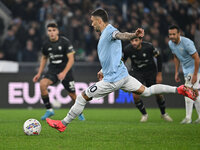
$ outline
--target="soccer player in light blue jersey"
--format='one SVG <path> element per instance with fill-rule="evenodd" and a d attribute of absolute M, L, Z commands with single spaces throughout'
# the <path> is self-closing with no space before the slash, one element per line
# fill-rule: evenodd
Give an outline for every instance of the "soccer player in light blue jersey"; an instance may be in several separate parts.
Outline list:
<path fill-rule="evenodd" d="M 159 84 L 148 87 L 148 88 L 141 84 L 138 80 L 133 77 L 129 75 L 126 67 L 121 59 L 122 57 L 122 49 L 121 40 L 129 40 L 135 37 L 144 37 L 144 30 L 140 28 L 133 33 L 122 33 L 110 24 L 108 22 L 108 16 L 106 11 L 102 9 L 97 9 L 92 13 L 91 17 L 92 25 L 96 31 L 101 34 L 98 44 L 98 54 L 102 69 L 98 74 L 100 81 L 89 87 L 79 95 L 77 97 L 74 105 L 72 106 L 67 115 L 63 120 L 52 120 L 48 118 L 46 120 L 49 125 L 54 128 L 61 132 L 65 131 L 67 125 L 79 115 L 83 111 L 85 106 L 88 101 L 92 100 L 92 98 L 96 98 L 103 97 L 116 90 L 121 89 L 129 92 L 133 92 L 138 94 L 142 96 L 148 96 L 156 94 L 165 93 L 177 93 L 182 95 L 186 95 L 195 100 L 196 96 L 194 91 L 188 88 L 183 85 L 179 87 L 172 86 Z"/>
<path fill-rule="evenodd" d="M 200 87 L 200 79 L 199 60 L 199 56 L 195 47 L 194 42 L 189 39 L 180 35 L 180 30 L 178 26 L 174 25 L 170 26 L 168 31 L 170 40 L 168 44 L 171 50 L 174 55 L 175 71 L 175 80 L 176 82 L 180 82 L 179 73 L 179 65 L 181 64 L 185 79 L 185 86 L 191 87 L 194 89 L 199 89 Z M 191 116 L 192 117 L 193 104 L 194 104 L 198 115 L 198 119 L 194 122 L 196 123 L 200 123 L 200 101 L 199 96 L 195 102 L 190 99 L 191 98 L 185 97 L 186 117 L 182 120 L 181 124 L 188 124 L 192 122 Z"/>

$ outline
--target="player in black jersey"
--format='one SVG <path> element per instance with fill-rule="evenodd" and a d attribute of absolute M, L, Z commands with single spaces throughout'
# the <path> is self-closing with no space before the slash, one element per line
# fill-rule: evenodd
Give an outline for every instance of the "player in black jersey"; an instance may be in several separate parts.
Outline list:
<path fill-rule="evenodd" d="M 73 47 L 71 43 L 67 38 L 63 36 L 59 36 L 59 32 L 58 27 L 56 23 L 51 23 L 47 25 L 48 40 L 44 43 L 44 44 L 42 48 L 42 55 L 39 69 L 37 74 L 33 77 L 33 82 L 37 82 L 41 75 L 44 69 L 48 59 L 49 59 L 48 71 L 44 75 L 41 80 L 40 83 L 41 96 L 43 101 L 46 108 L 47 109 L 45 115 L 40 119 L 44 120 L 49 117 L 55 114 L 49 100 L 48 90 L 47 89 L 49 85 L 51 85 L 55 84 L 59 81 L 62 83 L 65 88 L 69 93 L 70 97 L 75 101 L 76 97 L 75 90 L 74 81 L 71 69 L 74 63 L 74 54 L 75 52 Z M 83 114 L 79 114 L 79 120 L 85 120 Z"/>
<path fill-rule="evenodd" d="M 125 63 L 129 57 L 131 61 L 131 69 L 130 74 L 148 87 L 157 83 L 161 83 L 162 81 L 162 62 L 159 50 L 155 49 L 151 43 L 145 42 L 140 38 L 136 37 L 137 38 L 133 38 L 130 42 L 125 48 L 123 52 L 124 54 L 123 60 Z M 164 95 L 155 95 L 156 97 L 157 103 L 160 109 L 161 113 L 161 118 L 162 118 L 167 121 L 173 121 L 171 117 L 165 112 L 165 100 L 163 96 Z M 137 108 L 139 109 L 142 114 L 141 122 L 146 122 L 148 119 L 148 115 L 142 100 L 140 99 L 139 95 L 133 94 L 135 103 Z"/>

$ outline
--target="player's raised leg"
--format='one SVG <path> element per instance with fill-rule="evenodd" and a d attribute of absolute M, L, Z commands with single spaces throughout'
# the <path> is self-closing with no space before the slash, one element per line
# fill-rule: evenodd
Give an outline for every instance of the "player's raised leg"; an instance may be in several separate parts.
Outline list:
<path fill-rule="evenodd" d="M 122 90 L 129 91 L 144 97 L 148 97 L 152 95 L 164 94 L 171 93 L 176 93 L 181 95 L 186 96 L 195 101 L 197 97 L 197 95 L 195 91 L 191 88 L 187 87 L 183 85 L 179 86 L 179 87 L 167 85 L 161 84 L 156 84 L 149 87 L 146 87 L 140 83 L 137 79 L 129 75 L 124 82 L 123 86 L 121 88 Z"/>
<path fill-rule="evenodd" d="M 188 97 L 193 100 L 195 101 L 197 96 L 195 91 L 192 89 L 183 85 L 179 86 L 180 87 L 166 85 L 162 84 L 156 84 L 149 87 L 141 86 L 138 91 L 135 92 L 137 93 L 141 93 L 141 96 L 143 96 L 147 97 L 151 95 L 160 94 L 173 93 L 177 93 L 184 96 Z"/>

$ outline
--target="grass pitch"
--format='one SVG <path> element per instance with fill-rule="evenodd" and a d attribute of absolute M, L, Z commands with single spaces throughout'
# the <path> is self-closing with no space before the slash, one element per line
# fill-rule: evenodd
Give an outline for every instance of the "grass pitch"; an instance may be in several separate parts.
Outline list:
<path fill-rule="evenodd" d="M 147 109 L 149 116 L 149 121 L 146 123 L 141 123 L 139 122 L 141 115 L 137 109 L 91 109 L 87 108 L 83 111 L 87 121 L 81 122 L 76 119 L 69 125 L 64 133 L 60 133 L 56 130 L 48 126 L 46 122 L 40 120 L 41 114 L 42 116 L 46 109 L 34 109 L 30 110 L 24 109 L 0 109 L 0 150 L 77 150 L 148 150 L 200 150 L 200 124 L 195 124 L 183 125 L 179 123 L 185 116 L 185 109 L 167 109 L 167 111 L 174 120 L 174 122 L 169 123 L 162 120 L 161 121 L 159 109 Z M 42 126 L 42 130 L 39 136 L 28 136 L 24 134 L 22 129 L 24 121 L 30 118 L 34 118 L 39 120 Z M 53 119 L 63 119 L 68 111 L 68 109 L 62 109 L 58 110 L 55 110 L 56 115 L 51 118 Z M 194 110 L 193 116 L 193 120 L 197 119 L 196 110 Z"/>

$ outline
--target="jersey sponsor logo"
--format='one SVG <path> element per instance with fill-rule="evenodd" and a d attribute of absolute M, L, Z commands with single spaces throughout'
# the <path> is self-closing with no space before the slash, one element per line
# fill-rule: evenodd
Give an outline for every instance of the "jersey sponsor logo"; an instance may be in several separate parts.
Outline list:
<path fill-rule="evenodd" d="M 141 68 L 147 65 L 145 64 L 141 64 L 137 66 L 139 67 L 137 68 Z"/>
<path fill-rule="evenodd" d="M 49 46 L 48 51 L 51 51 L 53 49 L 50 47 Z"/>
<path fill-rule="evenodd" d="M 59 58 L 63 57 L 63 54 L 57 54 L 59 55 L 54 55 L 54 58 Z"/>
<path fill-rule="evenodd" d="M 62 58 L 63 56 L 63 54 L 53 55 L 55 54 L 49 53 L 49 57 L 52 59 L 58 58 Z"/>
<path fill-rule="evenodd" d="M 54 64 L 58 64 L 62 63 L 62 60 L 55 60 L 51 62 Z"/>

